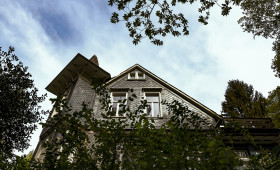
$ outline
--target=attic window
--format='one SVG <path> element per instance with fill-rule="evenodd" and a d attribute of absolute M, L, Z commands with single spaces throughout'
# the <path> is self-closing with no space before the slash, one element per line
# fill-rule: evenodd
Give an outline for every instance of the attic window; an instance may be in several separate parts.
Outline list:
<path fill-rule="evenodd" d="M 135 71 L 128 74 L 128 79 L 131 80 L 144 80 L 145 78 L 145 74 L 139 71 Z"/>
<path fill-rule="evenodd" d="M 135 79 L 136 78 L 135 74 L 136 76 L 135 72 L 132 72 L 131 74 L 130 72 L 129 79 Z"/>
<path fill-rule="evenodd" d="M 144 79 L 144 73 L 138 72 L 138 79 Z"/>

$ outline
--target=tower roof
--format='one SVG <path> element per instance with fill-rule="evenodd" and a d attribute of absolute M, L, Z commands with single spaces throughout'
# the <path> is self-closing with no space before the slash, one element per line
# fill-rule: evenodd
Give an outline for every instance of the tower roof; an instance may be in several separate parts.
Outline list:
<path fill-rule="evenodd" d="M 78 53 L 68 64 L 52 81 L 46 88 L 48 91 L 56 95 L 61 95 L 64 91 L 66 89 L 80 76 L 90 81 L 94 78 L 101 81 L 106 81 L 106 80 L 111 78 L 111 75 L 100 67 L 98 65 L 98 61 L 96 56 L 95 55 L 89 60 L 82 55 Z"/>

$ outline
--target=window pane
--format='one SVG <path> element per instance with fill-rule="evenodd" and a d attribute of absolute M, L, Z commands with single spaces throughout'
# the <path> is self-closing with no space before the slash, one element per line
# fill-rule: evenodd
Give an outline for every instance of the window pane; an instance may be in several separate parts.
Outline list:
<path fill-rule="evenodd" d="M 126 92 L 113 92 L 112 95 L 113 100 L 112 107 L 112 113 L 113 115 L 111 116 L 122 116 L 125 114 L 122 111 L 122 110 L 124 106 L 121 107 L 120 104 L 121 106 L 124 99 L 125 101 L 126 97 Z"/>
<path fill-rule="evenodd" d="M 159 117 L 160 112 L 159 109 L 159 103 L 153 103 L 153 107 L 154 111 L 153 109 L 154 117 Z"/>
<path fill-rule="evenodd" d="M 144 79 L 144 74 L 142 73 L 138 73 L 138 78 L 140 79 Z"/>
<path fill-rule="evenodd" d="M 148 116 L 152 116 L 152 103 L 147 103 L 147 105 L 148 105 L 146 109 L 148 111 L 146 111 Z"/>
<path fill-rule="evenodd" d="M 113 115 L 111 116 L 116 116 L 117 108 L 118 103 L 117 102 L 113 102 L 112 109 L 112 113 Z"/>
<path fill-rule="evenodd" d="M 135 73 L 130 73 L 130 79 L 135 79 Z"/>
<path fill-rule="evenodd" d="M 114 102 L 123 101 L 125 98 L 126 100 L 126 93 L 113 93 L 113 100 Z"/>
<path fill-rule="evenodd" d="M 118 116 L 123 116 L 124 114 L 125 113 L 121 110 L 125 107 L 123 106 L 119 106 L 122 104 L 119 104 Z"/>
<path fill-rule="evenodd" d="M 147 103 L 148 102 L 159 102 L 159 97 L 157 96 L 146 96 Z"/>

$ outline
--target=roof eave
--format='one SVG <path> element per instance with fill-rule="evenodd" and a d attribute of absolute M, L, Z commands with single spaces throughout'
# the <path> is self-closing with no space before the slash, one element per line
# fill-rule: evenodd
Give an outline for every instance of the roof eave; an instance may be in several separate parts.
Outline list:
<path fill-rule="evenodd" d="M 78 77 L 82 77 L 88 80 L 96 79 L 100 81 L 105 81 L 111 78 L 110 74 L 89 60 L 82 55 L 78 53 L 67 65 L 52 81 L 46 88 L 46 90 L 56 95 L 61 95 L 67 87 L 69 87 L 71 83 L 73 83 Z"/>

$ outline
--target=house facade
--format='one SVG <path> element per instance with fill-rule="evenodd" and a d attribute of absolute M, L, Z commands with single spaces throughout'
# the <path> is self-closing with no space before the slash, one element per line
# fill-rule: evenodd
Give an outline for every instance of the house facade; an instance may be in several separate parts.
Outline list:
<path fill-rule="evenodd" d="M 64 96 L 67 100 L 67 104 L 71 106 L 74 111 L 80 111 L 82 108 L 82 103 L 86 103 L 93 111 L 96 115 L 95 116 L 101 118 L 101 105 L 99 101 L 100 97 L 96 94 L 91 85 L 92 78 L 105 82 L 105 86 L 110 90 L 110 95 L 112 107 L 112 117 L 122 117 L 121 108 L 119 100 L 127 99 L 133 92 L 138 97 L 133 101 L 127 101 L 127 105 L 132 109 L 137 108 L 142 100 L 147 100 L 148 107 L 145 111 L 148 116 L 154 118 L 156 126 L 159 126 L 170 118 L 167 108 L 161 104 L 162 99 L 168 102 L 176 100 L 188 106 L 189 109 L 208 121 L 214 127 L 220 126 L 222 129 L 227 122 L 219 115 L 199 102 L 178 89 L 160 78 L 140 65 L 136 64 L 121 73 L 115 77 L 111 77 L 111 75 L 100 67 L 96 56 L 94 56 L 89 60 L 80 54 L 77 54 L 70 62 L 54 79 L 46 88 L 48 91 L 58 96 Z M 44 156 L 44 150 L 43 143 L 56 135 L 44 128 L 41 133 L 39 142 L 35 151 L 34 154 L 35 159 L 43 160 Z M 241 156 L 245 156 L 252 153 L 248 153 L 251 146 L 241 143 L 237 141 L 239 149 L 237 149 Z M 279 143 L 279 135 L 270 138 L 260 137 L 260 140 L 271 140 L 267 143 Z M 49 117 L 50 118 L 56 113 L 53 110 Z"/>

